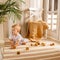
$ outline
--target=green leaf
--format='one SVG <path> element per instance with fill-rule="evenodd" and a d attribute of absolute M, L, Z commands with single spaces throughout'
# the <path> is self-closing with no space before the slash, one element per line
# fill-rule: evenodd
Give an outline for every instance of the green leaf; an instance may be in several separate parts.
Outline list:
<path fill-rule="evenodd" d="M 18 0 L 21 2 L 25 4 L 26 3 L 22 0 Z"/>
<path fill-rule="evenodd" d="M 0 10 L 3 10 L 4 4 L 0 4 Z"/>
<path fill-rule="evenodd" d="M 22 12 L 18 3 L 17 4 L 17 0 L 16 1 L 12 0 L 7 0 L 4 4 L 0 4 L 0 22 L 2 22 L 6 20 L 2 19 L 4 15 L 10 14 L 10 13 L 14 15 L 16 16 L 14 17 L 17 17 L 20 21 L 22 13 Z M 19 0 L 21 4 L 22 3 L 26 3 L 22 0 Z"/>
<path fill-rule="evenodd" d="M 10 8 L 10 12 L 12 12 L 16 15 L 18 19 L 21 19 L 21 14 L 23 13 L 19 10 L 14 8 Z M 18 11 L 18 12 L 17 13 L 17 11 Z"/>

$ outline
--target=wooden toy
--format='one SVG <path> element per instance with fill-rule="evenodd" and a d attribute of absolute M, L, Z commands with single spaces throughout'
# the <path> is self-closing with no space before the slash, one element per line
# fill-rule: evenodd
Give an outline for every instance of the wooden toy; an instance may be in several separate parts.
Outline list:
<path fill-rule="evenodd" d="M 33 46 L 33 44 L 30 45 Z"/>
<path fill-rule="evenodd" d="M 39 45 L 41 44 L 39 42 L 35 42 Z"/>
<path fill-rule="evenodd" d="M 26 50 L 29 50 L 29 47 L 26 47 Z"/>
<path fill-rule="evenodd" d="M 17 51 L 18 56 L 20 53 L 20 51 Z"/>
<path fill-rule="evenodd" d="M 50 46 L 54 46 L 56 44 L 52 43 L 51 42 Z"/>
<path fill-rule="evenodd" d="M 35 43 L 35 46 L 38 46 L 38 43 Z"/>
<path fill-rule="evenodd" d="M 45 43 L 41 43 L 42 46 L 45 46 Z"/>
<path fill-rule="evenodd" d="M 26 45 L 25 41 L 24 43 L 23 41 L 22 45 Z"/>

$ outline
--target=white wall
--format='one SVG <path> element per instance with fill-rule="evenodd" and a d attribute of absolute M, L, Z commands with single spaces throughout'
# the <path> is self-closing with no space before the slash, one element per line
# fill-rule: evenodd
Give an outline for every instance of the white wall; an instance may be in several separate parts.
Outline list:
<path fill-rule="evenodd" d="M 0 42 L 3 38 L 3 24 L 0 24 Z"/>
<path fill-rule="evenodd" d="M 0 41 L 3 40 L 3 35 L 4 37 L 3 30 L 3 24 L 0 24 Z M 0 0 L 0 3 L 3 3 L 7 0 Z"/>
<path fill-rule="evenodd" d="M 60 41 L 60 0 L 58 0 L 58 9 L 59 7 L 58 12 L 58 21 L 59 19 L 58 23 L 59 21 L 58 26 L 59 24 L 58 31 L 58 37 Z"/>
<path fill-rule="evenodd" d="M 37 8 L 42 9 L 43 5 L 43 0 L 30 0 L 30 8 Z"/>
<path fill-rule="evenodd" d="M 7 0 L 0 0 L 1 3 L 3 3 Z"/>
<path fill-rule="evenodd" d="M 24 5 L 22 2 L 22 10 L 26 10 L 25 9 L 29 8 L 30 4 L 30 0 L 22 0 L 26 3 Z"/>

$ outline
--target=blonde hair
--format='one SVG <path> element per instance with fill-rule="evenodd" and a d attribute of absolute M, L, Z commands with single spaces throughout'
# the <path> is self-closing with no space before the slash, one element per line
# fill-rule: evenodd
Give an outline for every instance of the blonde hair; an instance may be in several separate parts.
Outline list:
<path fill-rule="evenodd" d="M 20 24 L 15 24 L 11 26 L 13 27 L 12 28 L 18 29 L 16 30 L 19 32 L 20 32 L 21 26 Z"/>

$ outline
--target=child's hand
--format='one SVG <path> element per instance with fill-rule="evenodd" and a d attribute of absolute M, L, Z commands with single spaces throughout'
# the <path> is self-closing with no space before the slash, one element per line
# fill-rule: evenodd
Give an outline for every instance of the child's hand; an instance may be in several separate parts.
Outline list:
<path fill-rule="evenodd" d="M 10 40 L 10 44 L 13 45 L 14 45 L 14 41 L 12 40 Z"/>
<path fill-rule="evenodd" d="M 16 46 L 13 40 L 10 40 L 11 48 L 11 49 L 15 49 L 16 47 Z"/>
<path fill-rule="evenodd" d="M 18 40 L 15 42 L 15 46 L 18 46 L 19 44 L 19 40 Z"/>
<path fill-rule="evenodd" d="M 16 49 L 16 46 L 15 45 L 11 45 L 11 49 Z"/>

